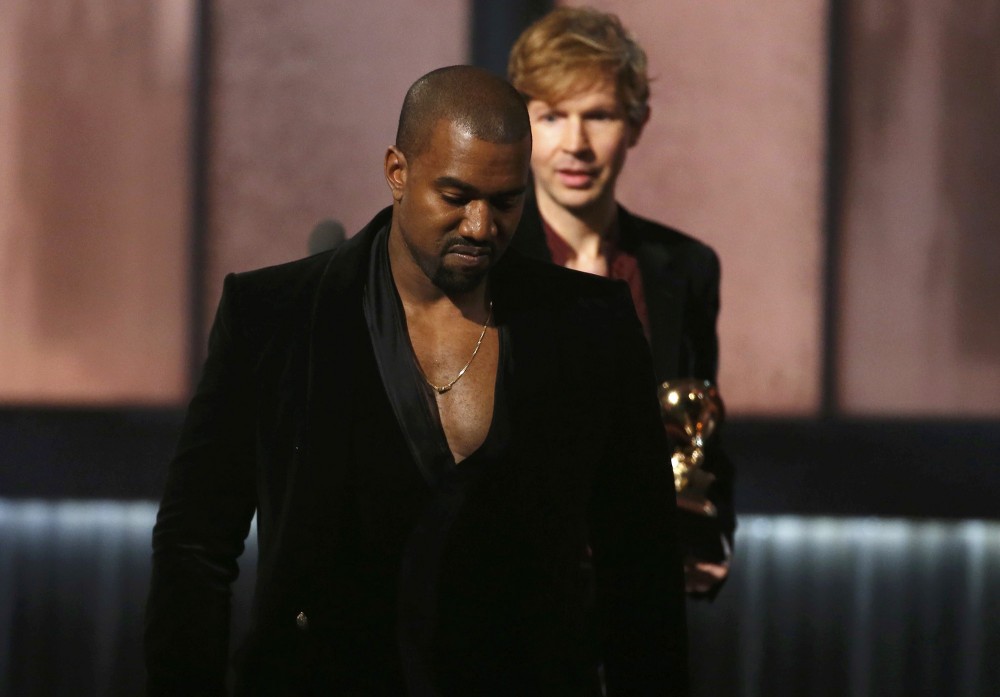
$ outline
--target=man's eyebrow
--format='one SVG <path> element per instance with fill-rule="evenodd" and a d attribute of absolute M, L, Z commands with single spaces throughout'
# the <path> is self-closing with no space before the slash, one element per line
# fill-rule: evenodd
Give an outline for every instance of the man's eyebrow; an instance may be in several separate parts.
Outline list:
<path fill-rule="evenodd" d="M 477 188 L 457 178 L 449 176 L 442 176 L 435 179 L 435 184 L 436 188 L 444 188 L 457 189 L 475 198 L 479 193 Z"/>
<path fill-rule="evenodd" d="M 442 189 L 447 188 L 456 189 L 471 198 L 480 198 L 482 195 L 478 189 L 468 183 L 454 177 L 448 176 L 440 176 L 434 182 L 436 187 Z M 516 196 L 523 194 L 527 189 L 526 185 L 493 194 L 490 198 L 496 198 Z"/>

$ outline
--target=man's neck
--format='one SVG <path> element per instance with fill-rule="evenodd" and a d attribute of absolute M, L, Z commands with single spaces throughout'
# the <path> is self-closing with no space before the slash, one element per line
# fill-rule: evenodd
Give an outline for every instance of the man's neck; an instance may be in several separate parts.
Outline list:
<path fill-rule="evenodd" d="M 613 226 L 617 212 L 617 205 L 613 198 L 602 200 L 584 209 L 571 210 L 561 206 L 536 187 L 536 200 L 541 217 L 552 229 L 575 253 L 579 259 L 599 259 L 602 255 L 602 242 L 604 237 Z"/>

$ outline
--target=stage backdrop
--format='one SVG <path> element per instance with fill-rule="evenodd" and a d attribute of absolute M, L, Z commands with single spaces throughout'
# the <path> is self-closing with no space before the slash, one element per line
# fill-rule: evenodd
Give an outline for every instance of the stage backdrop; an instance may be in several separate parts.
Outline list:
<path fill-rule="evenodd" d="M 622 200 L 635 211 L 680 227 L 716 246 L 723 263 L 720 382 L 732 416 L 816 417 L 824 404 L 833 414 L 986 419 L 1000 417 L 1000 199 L 993 194 L 1000 169 L 998 3 L 981 0 L 927 4 L 880 1 L 825 4 L 817 0 L 724 8 L 691 0 L 650 3 L 598 0 L 597 6 L 618 12 L 648 49 L 653 80 L 652 121 L 622 176 Z M 187 394 L 190 363 L 198 364 L 224 273 L 300 258 L 313 225 L 325 218 L 340 219 L 351 234 L 388 200 L 380 166 L 406 85 L 429 68 L 469 60 L 475 4 L 464 0 L 351 3 L 314 0 L 206 0 L 209 48 L 192 61 L 195 0 L 123 3 L 8 0 L 0 5 L 0 291 L 0 404 L 181 405 Z M 205 131 L 189 128 L 196 75 L 205 80 Z M 206 203 L 203 216 L 192 215 L 190 191 L 196 187 Z M 196 135 L 205 136 L 194 167 L 188 167 Z"/>
<path fill-rule="evenodd" d="M 918 0 L 855 0 L 844 4 L 839 123 L 840 197 L 839 321 L 837 339 L 840 407 L 847 413 L 864 416 L 907 415 L 959 418 L 1000 416 L 1000 93 L 1000 1 L 925 2 Z"/>
<path fill-rule="evenodd" d="M 467 0 L 332 2 L 325 0 L 217 0 L 212 3 L 212 53 L 210 63 L 209 208 L 206 310 L 213 313 L 225 273 L 304 257 L 310 230 L 323 218 L 339 219 L 351 235 L 392 200 L 381 170 L 386 149 L 393 143 L 404 92 L 416 78 L 436 67 L 467 62 L 470 15 Z"/>
<path fill-rule="evenodd" d="M 0 403 L 178 404 L 189 388 L 186 363 L 188 302 L 190 45 L 193 26 L 193 0 L 136 0 L 132 2 L 25 0 L 2 0 L 0 8 Z"/>
<path fill-rule="evenodd" d="M 731 414 L 814 415 L 819 409 L 822 349 L 823 243 L 827 45 L 826 3 L 821 0 L 778 0 L 756 3 L 718 3 L 681 0 L 650 2 L 599 0 L 567 3 L 590 5 L 617 13 L 646 49 L 652 78 L 651 120 L 625 167 L 620 185 L 622 202 L 636 212 L 677 227 L 711 244 L 722 257 L 722 289 L 720 386 Z"/>

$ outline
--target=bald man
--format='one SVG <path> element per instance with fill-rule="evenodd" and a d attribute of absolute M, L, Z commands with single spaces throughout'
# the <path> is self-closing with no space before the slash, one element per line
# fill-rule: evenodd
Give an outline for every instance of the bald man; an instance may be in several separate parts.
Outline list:
<path fill-rule="evenodd" d="M 237 655 L 235 695 L 451 696 L 594 695 L 602 664 L 610 695 L 685 694 L 686 654 L 681 562 L 675 541 L 673 489 L 646 344 L 626 285 L 504 253 L 519 220 L 528 183 L 531 135 L 523 100 L 509 84 L 478 69 L 457 65 L 422 76 L 406 94 L 395 145 L 387 149 L 383 167 L 393 203 L 340 248 L 297 262 L 226 277 L 201 382 L 189 410 L 153 534 L 154 563 L 145 637 L 149 695 L 224 695 L 228 659 L 229 589 L 255 512 L 259 555 L 251 631 Z"/>

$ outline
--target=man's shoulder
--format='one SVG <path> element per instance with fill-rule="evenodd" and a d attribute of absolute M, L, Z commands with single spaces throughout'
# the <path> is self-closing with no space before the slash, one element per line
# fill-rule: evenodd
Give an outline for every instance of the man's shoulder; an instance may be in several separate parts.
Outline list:
<path fill-rule="evenodd" d="M 318 285 L 336 250 L 332 250 L 297 260 L 251 270 L 233 273 L 229 281 L 239 294 L 241 304 L 248 304 L 255 307 L 262 306 L 279 306 L 294 302 L 295 300 L 309 297 Z"/>
<path fill-rule="evenodd" d="M 517 273 L 524 283 L 540 284 L 550 287 L 553 291 L 576 292 L 582 291 L 599 294 L 605 293 L 619 284 L 604 277 L 567 268 L 531 257 L 515 249 L 510 249 L 505 253 L 504 264 L 510 268 L 504 270 L 508 273 Z"/>
<path fill-rule="evenodd" d="M 623 207 L 619 206 L 619 222 L 622 241 L 625 245 L 643 247 L 665 248 L 698 256 L 717 257 L 715 251 L 706 243 L 694 236 L 671 226 L 634 214 Z"/>
<path fill-rule="evenodd" d="M 504 285 L 525 303 L 537 310 L 548 310 L 559 313 L 566 311 L 571 307 L 616 308 L 621 304 L 630 305 L 631 301 L 627 286 L 622 282 L 567 268 L 527 256 L 513 249 L 509 249 L 504 258 L 501 278 L 505 280 Z"/>
<path fill-rule="evenodd" d="M 242 283 L 254 285 L 261 285 L 282 284 L 301 279 L 306 279 L 321 274 L 335 250 L 329 250 L 307 257 L 258 268 L 236 272 L 234 274 Z"/>
<path fill-rule="evenodd" d="M 347 285 L 360 274 L 377 228 L 388 220 L 385 210 L 380 213 L 362 230 L 333 249 L 300 259 L 233 274 L 231 282 L 248 301 L 278 307 L 312 298 L 327 276 L 337 276 L 343 285 Z"/>

